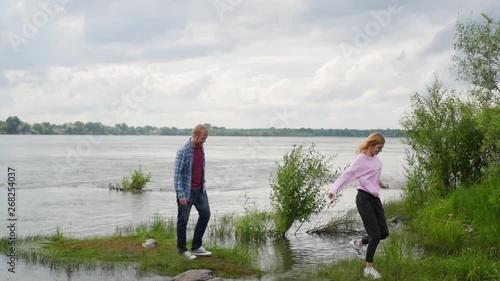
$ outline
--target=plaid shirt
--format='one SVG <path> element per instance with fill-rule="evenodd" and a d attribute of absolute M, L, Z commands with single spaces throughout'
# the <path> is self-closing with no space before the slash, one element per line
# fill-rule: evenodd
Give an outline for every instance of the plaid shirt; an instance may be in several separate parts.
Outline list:
<path fill-rule="evenodd" d="M 192 167 L 194 155 L 194 150 L 191 145 L 190 139 L 176 152 L 176 157 L 174 171 L 174 185 L 175 189 L 178 199 L 187 198 L 185 199 L 189 200 L 191 191 L 192 171 Z M 202 148 L 203 161 L 202 178 L 202 192 L 206 192 L 204 186 L 205 188 L 205 179 L 204 175 L 205 171 L 205 159 L 203 147 Z"/>

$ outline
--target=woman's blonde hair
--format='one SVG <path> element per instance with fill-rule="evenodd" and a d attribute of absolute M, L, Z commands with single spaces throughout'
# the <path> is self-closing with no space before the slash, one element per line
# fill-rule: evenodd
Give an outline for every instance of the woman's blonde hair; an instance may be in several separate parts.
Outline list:
<path fill-rule="evenodd" d="M 379 133 L 376 132 L 369 135 L 368 138 L 363 141 L 358 147 L 356 151 L 357 154 L 366 152 L 372 145 L 376 145 L 385 144 L 385 139 L 383 135 Z"/>

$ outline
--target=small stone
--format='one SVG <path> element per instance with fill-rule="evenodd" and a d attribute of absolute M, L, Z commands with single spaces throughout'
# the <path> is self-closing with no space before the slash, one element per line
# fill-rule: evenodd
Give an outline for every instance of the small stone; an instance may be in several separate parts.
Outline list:
<path fill-rule="evenodd" d="M 141 245 L 145 248 L 152 248 L 156 247 L 157 243 L 158 242 L 154 239 L 148 239 Z"/>

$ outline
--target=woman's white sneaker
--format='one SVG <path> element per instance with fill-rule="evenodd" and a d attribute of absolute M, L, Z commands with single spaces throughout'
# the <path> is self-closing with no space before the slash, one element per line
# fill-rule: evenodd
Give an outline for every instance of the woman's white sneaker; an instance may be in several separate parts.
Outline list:
<path fill-rule="evenodd" d="M 360 259 L 364 260 L 364 258 L 362 252 L 362 246 L 359 246 L 357 242 L 357 240 L 351 240 L 349 244 L 350 244 L 351 248 L 354 249 L 356 256 Z"/>
<path fill-rule="evenodd" d="M 381 275 L 372 267 L 368 268 L 365 268 L 363 273 L 365 277 L 370 277 L 374 279 L 380 279 L 381 277 Z"/>

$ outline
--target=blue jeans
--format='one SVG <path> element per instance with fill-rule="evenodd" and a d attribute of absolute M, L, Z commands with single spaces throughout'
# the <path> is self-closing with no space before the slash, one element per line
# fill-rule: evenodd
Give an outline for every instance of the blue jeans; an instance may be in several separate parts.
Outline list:
<path fill-rule="evenodd" d="M 199 216 L 195 229 L 192 242 L 191 250 L 196 250 L 202 246 L 202 238 L 204 234 L 210 218 L 210 209 L 207 194 L 201 190 L 191 190 L 190 197 L 186 206 L 182 206 L 177 198 L 178 213 L 177 220 L 177 247 L 180 253 L 187 251 L 186 244 L 186 230 L 189 219 L 191 209 L 194 204 Z"/>

